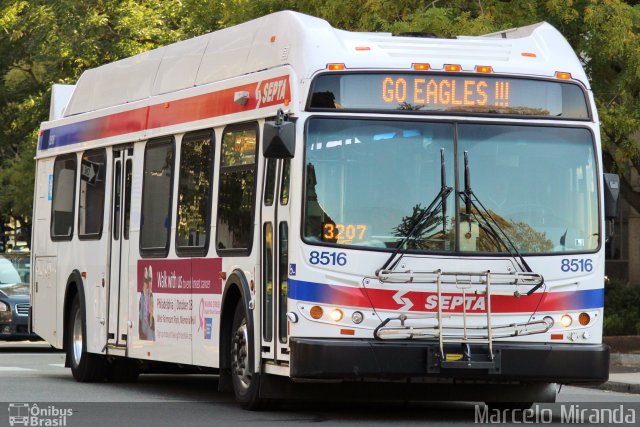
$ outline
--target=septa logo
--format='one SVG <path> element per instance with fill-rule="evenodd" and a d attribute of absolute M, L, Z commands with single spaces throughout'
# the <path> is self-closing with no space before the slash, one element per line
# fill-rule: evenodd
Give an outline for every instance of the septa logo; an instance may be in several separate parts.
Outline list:
<path fill-rule="evenodd" d="M 486 308 L 486 301 L 484 296 L 467 296 L 463 297 L 462 295 L 441 295 L 441 308 L 445 311 L 462 311 L 463 306 L 468 311 L 484 311 Z M 425 308 L 428 310 L 435 310 L 438 306 L 438 295 L 431 295 L 426 298 Z"/>
<path fill-rule="evenodd" d="M 263 81 L 258 86 L 256 90 L 256 98 L 259 100 L 257 108 L 280 104 L 286 100 L 290 100 L 289 76 L 282 76 L 279 77 Z"/>

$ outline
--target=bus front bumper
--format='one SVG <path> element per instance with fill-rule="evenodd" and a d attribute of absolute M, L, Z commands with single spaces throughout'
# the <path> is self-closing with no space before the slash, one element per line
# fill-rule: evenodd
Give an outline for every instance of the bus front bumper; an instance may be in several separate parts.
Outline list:
<path fill-rule="evenodd" d="M 470 345 L 471 360 L 466 357 L 457 361 L 440 359 L 439 342 L 389 341 L 350 339 L 292 338 L 290 342 L 290 376 L 295 379 L 314 379 L 407 378 L 428 377 L 496 381 L 549 382 L 564 384 L 579 383 L 601 383 L 608 380 L 610 348 L 603 344 L 587 344 L 583 345 L 493 342 L 493 361 L 488 355 L 487 345 Z M 464 352 L 457 347 L 447 346 L 444 353 L 453 356 L 446 359 L 456 359 Z"/>

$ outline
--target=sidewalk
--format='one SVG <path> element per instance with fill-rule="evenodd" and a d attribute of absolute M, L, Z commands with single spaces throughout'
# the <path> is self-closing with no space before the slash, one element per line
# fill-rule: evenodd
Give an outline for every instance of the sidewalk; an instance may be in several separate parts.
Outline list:
<path fill-rule="evenodd" d="M 602 340 L 611 347 L 610 372 L 609 380 L 597 388 L 619 392 L 640 394 L 640 336 L 630 336 L 628 337 L 606 337 Z"/>

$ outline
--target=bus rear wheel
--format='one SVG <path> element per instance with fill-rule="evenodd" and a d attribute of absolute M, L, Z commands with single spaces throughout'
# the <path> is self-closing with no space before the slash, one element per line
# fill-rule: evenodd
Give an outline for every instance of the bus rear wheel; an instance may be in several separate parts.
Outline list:
<path fill-rule="evenodd" d="M 243 303 L 239 302 L 235 309 L 234 318 L 232 325 L 230 349 L 231 373 L 233 388 L 237 400 L 245 410 L 263 410 L 267 408 L 269 402 L 265 399 L 259 397 L 260 379 L 260 374 L 251 371 L 249 364 L 249 360 L 252 355 L 251 349 L 253 345 L 249 339 L 249 333 L 245 308 Z"/>
<path fill-rule="evenodd" d="M 106 376 L 108 367 L 106 358 L 102 355 L 87 353 L 86 327 L 80 300 L 77 294 L 72 303 L 67 326 L 67 356 L 70 364 L 73 377 L 79 382 L 99 382 L 104 380 Z"/>

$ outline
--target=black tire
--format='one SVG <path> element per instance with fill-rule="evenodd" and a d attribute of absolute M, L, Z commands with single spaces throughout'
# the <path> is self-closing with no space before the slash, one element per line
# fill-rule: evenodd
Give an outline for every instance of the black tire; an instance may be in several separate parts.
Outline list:
<path fill-rule="evenodd" d="M 107 380 L 110 382 L 124 383 L 137 381 L 140 373 L 140 370 L 135 360 L 124 358 L 116 358 L 109 363 L 107 375 Z"/>
<path fill-rule="evenodd" d="M 243 409 L 250 410 L 264 410 L 268 408 L 270 402 L 266 399 L 260 398 L 259 394 L 260 382 L 260 375 L 257 373 L 251 373 L 249 366 L 249 358 L 252 354 L 252 344 L 249 339 L 250 334 L 248 329 L 246 311 L 243 303 L 239 302 L 235 310 L 230 337 L 230 347 L 231 375 L 233 388 L 236 398 Z"/>
<path fill-rule="evenodd" d="M 84 312 L 81 306 L 80 297 L 76 295 L 71 305 L 67 325 L 67 356 L 70 364 L 73 377 L 79 382 L 99 382 L 104 381 L 107 373 L 107 361 L 104 356 L 87 352 L 86 328 Z"/>

